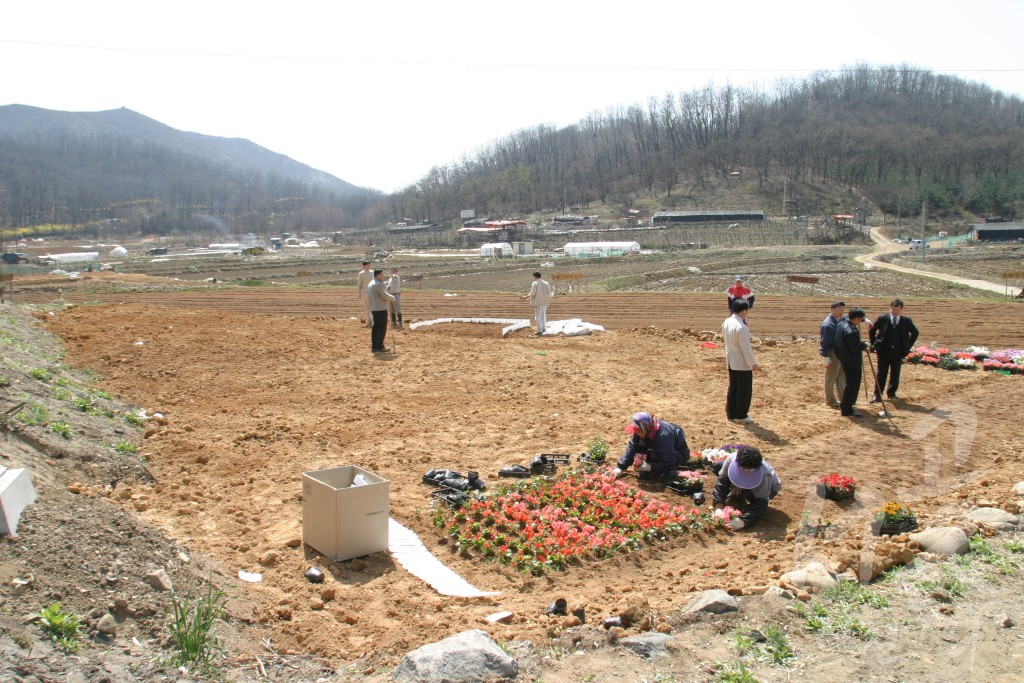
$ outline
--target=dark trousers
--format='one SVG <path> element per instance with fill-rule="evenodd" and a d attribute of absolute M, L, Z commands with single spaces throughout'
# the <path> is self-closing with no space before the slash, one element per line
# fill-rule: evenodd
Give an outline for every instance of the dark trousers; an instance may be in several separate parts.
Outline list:
<path fill-rule="evenodd" d="M 841 415 L 846 416 L 853 414 L 858 393 L 860 389 L 863 370 L 863 364 L 854 365 L 846 364 L 842 365 L 846 379 L 846 383 L 840 404 L 840 409 Z"/>
<path fill-rule="evenodd" d="M 387 309 L 378 311 L 372 311 L 373 325 L 371 331 L 371 349 L 374 351 L 385 351 L 385 338 L 387 329 L 388 315 Z"/>
<path fill-rule="evenodd" d="M 747 417 L 752 398 L 752 389 L 753 371 L 729 370 L 729 384 L 727 394 L 726 410 L 728 419 L 743 419 Z"/>
<path fill-rule="evenodd" d="M 902 362 L 902 357 L 897 354 L 880 353 L 882 354 L 876 354 L 877 362 L 877 377 L 878 383 L 874 390 L 875 399 L 880 398 L 880 391 L 885 389 L 888 398 L 892 398 L 896 396 L 899 385 Z M 888 388 L 885 387 L 888 378 Z"/>

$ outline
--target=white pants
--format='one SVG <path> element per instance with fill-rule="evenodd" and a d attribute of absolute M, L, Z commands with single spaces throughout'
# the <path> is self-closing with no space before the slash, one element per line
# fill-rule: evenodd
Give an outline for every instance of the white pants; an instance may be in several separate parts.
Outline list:
<path fill-rule="evenodd" d="M 370 309 L 370 302 L 368 294 L 364 293 L 362 296 L 362 300 L 364 308 L 365 316 L 367 322 L 371 327 L 373 323 L 373 318 L 372 313 Z"/>
<path fill-rule="evenodd" d="M 542 334 L 546 328 L 546 310 L 547 306 L 542 307 L 536 307 L 535 312 L 536 330 L 537 334 Z"/>

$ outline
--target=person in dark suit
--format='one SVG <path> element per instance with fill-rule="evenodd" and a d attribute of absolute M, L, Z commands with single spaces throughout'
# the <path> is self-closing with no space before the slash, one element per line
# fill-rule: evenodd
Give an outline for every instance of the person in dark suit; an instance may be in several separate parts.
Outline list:
<path fill-rule="evenodd" d="M 861 308 L 854 308 L 849 311 L 848 316 L 840 321 L 837 326 L 833 348 L 842 366 L 846 381 L 840 404 L 840 411 L 842 416 L 861 418 L 862 414 L 853 410 L 860 389 L 863 366 L 863 352 L 867 347 L 867 343 L 861 340 L 859 326 L 866 316 Z"/>
<path fill-rule="evenodd" d="M 877 378 L 872 403 L 881 401 L 881 389 L 886 388 L 886 394 L 889 399 L 897 398 L 902 363 L 912 349 L 920 333 L 909 316 L 902 315 L 903 303 L 900 299 L 893 299 L 890 305 L 890 313 L 879 316 L 873 325 L 869 325 L 869 339 L 878 361 Z"/>

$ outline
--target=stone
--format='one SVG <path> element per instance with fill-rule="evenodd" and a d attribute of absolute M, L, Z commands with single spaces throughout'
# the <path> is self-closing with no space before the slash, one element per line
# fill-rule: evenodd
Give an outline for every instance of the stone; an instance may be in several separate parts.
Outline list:
<path fill-rule="evenodd" d="M 662 633 L 644 633 L 637 636 L 626 637 L 619 640 L 619 644 L 631 650 L 645 659 L 650 659 L 668 656 L 669 654 L 667 646 L 675 640 L 672 636 Z"/>
<path fill-rule="evenodd" d="M 117 623 L 114 617 L 110 614 L 106 613 L 99 618 L 96 625 L 96 629 L 100 634 L 111 637 L 115 637 L 117 633 Z"/>
<path fill-rule="evenodd" d="M 518 663 L 502 649 L 483 630 L 473 629 L 455 635 L 435 643 L 425 645 L 405 655 L 392 672 L 392 679 L 400 683 L 425 683 L 433 681 L 444 681 L 448 683 L 478 683 L 485 680 L 516 678 L 518 671 Z"/>
<path fill-rule="evenodd" d="M 763 595 L 766 596 L 787 600 L 791 600 L 795 599 L 795 595 L 790 591 L 777 586 L 773 586 L 764 591 Z"/>
<path fill-rule="evenodd" d="M 164 569 L 159 569 L 151 570 L 144 576 L 144 581 L 153 588 L 158 591 L 165 592 L 169 592 L 173 591 L 173 584 L 170 577 Z"/>
<path fill-rule="evenodd" d="M 922 551 L 937 554 L 946 555 L 965 554 L 969 548 L 969 540 L 963 529 L 954 526 L 944 527 L 928 528 L 910 535 L 910 540 L 917 543 Z"/>
<path fill-rule="evenodd" d="M 684 612 L 689 613 L 706 612 L 708 613 L 719 614 L 738 611 L 739 607 L 735 598 L 722 590 L 715 589 L 705 591 L 700 594 L 685 608 Z"/>
<path fill-rule="evenodd" d="M 980 525 L 999 531 L 1011 531 L 1017 528 L 1021 519 L 1017 516 L 997 508 L 980 508 L 972 511 L 967 515 L 967 519 Z"/>
<path fill-rule="evenodd" d="M 1013 485 L 1012 490 L 1013 493 L 1018 496 L 1024 496 L 1024 480 Z"/>
<path fill-rule="evenodd" d="M 809 592 L 816 592 L 830 588 L 835 585 L 836 581 L 834 577 L 825 566 L 818 562 L 811 562 L 803 568 L 784 573 L 779 580 Z"/>

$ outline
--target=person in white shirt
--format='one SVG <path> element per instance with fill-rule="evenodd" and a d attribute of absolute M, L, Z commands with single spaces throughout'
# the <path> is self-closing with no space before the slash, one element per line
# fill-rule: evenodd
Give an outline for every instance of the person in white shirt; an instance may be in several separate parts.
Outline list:
<path fill-rule="evenodd" d="M 364 308 L 364 318 L 360 321 L 364 323 L 364 327 L 372 327 L 373 321 L 370 309 L 370 301 L 368 295 L 368 291 L 369 285 L 373 282 L 374 276 L 368 261 L 362 261 L 362 268 L 357 277 L 358 296 Z"/>
<path fill-rule="evenodd" d="M 401 279 L 398 273 L 398 268 L 394 267 L 389 270 L 389 277 L 386 283 L 386 288 L 389 293 L 393 295 L 395 301 L 389 303 L 389 307 L 391 324 L 398 329 L 403 329 L 403 324 L 401 306 Z"/>
<path fill-rule="evenodd" d="M 540 272 L 533 272 L 534 279 L 529 294 L 521 297 L 523 299 L 529 299 L 535 311 L 536 330 L 535 334 L 539 336 L 543 334 L 546 328 L 546 310 L 550 300 L 553 296 L 551 285 L 543 279 Z"/>
<path fill-rule="evenodd" d="M 752 350 L 750 333 L 746 321 L 749 311 L 748 303 L 741 299 L 733 304 L 733 314 L 724 321 L 722 330 L 725 344 L 727 366 L 729 374 L 729 386 L 727 392 L 726 410 L 728 419 L 749 424 L 755 421 L 748 414 L 752 396 L 753 372 L 760 369 Z"/>

